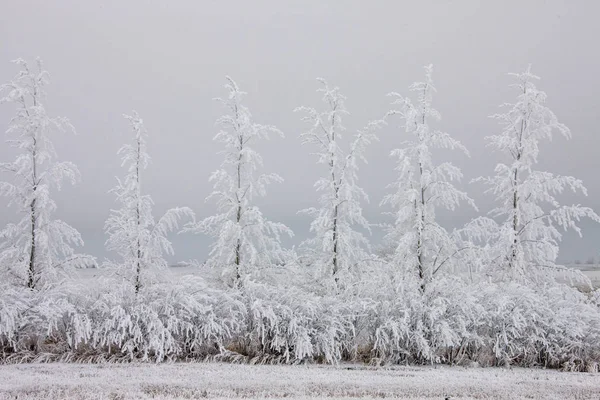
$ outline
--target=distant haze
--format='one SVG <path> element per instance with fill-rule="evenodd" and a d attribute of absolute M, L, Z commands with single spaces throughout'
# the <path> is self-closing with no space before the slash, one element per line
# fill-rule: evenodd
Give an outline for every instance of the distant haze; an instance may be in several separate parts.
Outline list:
<path fill-rule="evenodd" d="M 246 102 L 257 122 L 275 125 L 287 135 L 259 145 L 267 172 L 278 172 L 286 182 L 270 186 L 268 197 L 258 202 L 267 216 L 290 226 L 298 236 L 287 244 L 296 244 L 308 236 L 309 217 L 295 213 L 316 203 L 315 181 L 325 170 L 297 137 L 306 128 L 292 110 L 299 105 L 322 107 L 316 77 L 324 77 L 348 96 L 347 136 L 389 110 L 388 91 L 409 94 L 408 85 L 423 78 L 423 65 L 433 63 L 437 94 L 433 101 L 443 118 L 435 127 L 450 133 L 470 149 L 470 160 L 458 152 L 440 154 L 463 168 L 465 178 L 461 186 L 476 200 L 482 214 L 494 206 L 481 185 L 468 182 L 479 175 L 490 175 L 502 156 L 486 149 L 484 136 L 500 132 L 498 124 L 487 116 L 498 111 L 498 104 L 514 101 L 516 94 L 506 73 L 523 71 L 530 62 L 534 73 L 543 77 L 538 86 L 548 93 L 548 105 L 574 133 L 570 142 L 559 136 L 542 147 L 539 169 L 581 178 L 589 189 L 589 197 L 564 196 L 565 202 L 587 204 L 600 213 L 600 132 L 600 54 L 598 50 L 600 2 L 594 1 L 335 1 L 57 1 L 5 0 L 0 3 L 0 83 L 8 82 L 18 71 L 9 61 L 20 56 L 32 62 L 39 55 L 52 75 L 46 102 L 49 114 L 69 117 L 79 135 L 56 135 L 55 142 L 60 159 L 76 162 L 82 174 L 82 182 L 55 195 L 59 208 L 57 215 L 80 230 L 86 243 L 84 251 L 105 258 L 103 224 L 115 202 L 109 190 L 123 173 L 116 150 L 133 137 L 122 114 L 135 109 L 145 119 L 152 162 L 144 177 L 144 190 L 154 197 L 156 216 L 176 205 L 190 205 L 201 218 L 215 212 L 215 204 L 203 202 L 212 189 L 207 178 L 221 163 L 214 121 L 224 110 L 212 98 L 225 95 L 224 76 L 230 74 L 247 93 Z M 366 215 L 374 224 L 386 221 L 379 204 L 394 176 L 394 162 L 388 155 L 405 137 L 396 126 L 391 125 L 379 132 L 380 140 L 368 149 L 369 164 L 361 168 L 360 179 L 372 202 L 365 204 Z M 561 247 L 561 260 L 583 259 L 599 254 L 600 226 L 587 221 L 582 223 L 584 238 L 568 233 Z M 210 241 L 204 236 L 175 235 L 176 260 L 206 257 Z M 465 206 L 452 214 L 440 213 L 441 220 L 448 229 L 462 224 L 479 214 Z M 6 199 L 0 199 L 0 226 L 17 219 L 15 208 L 6 209 Z M 0 105 L 0 126 L 4 131 L 15 109 L 10 105 Z M 12 161 L 16 151 L 1 142 L 0 161 Z M 376 229 L 372 237 L 376 244 L 381 235 Z"/>

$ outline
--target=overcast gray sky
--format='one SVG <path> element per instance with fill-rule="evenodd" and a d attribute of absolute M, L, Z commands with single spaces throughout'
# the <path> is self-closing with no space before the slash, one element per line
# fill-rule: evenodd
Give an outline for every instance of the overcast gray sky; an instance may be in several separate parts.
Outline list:
<path fill-rule="evenodd" d="M 534 1 L 348 1 L 158 1 L 0 0 L 0 82 L 10 81 L 18 69 L 8 61 L 21 57 L 32 61 L 40 55 L 51 75 L 46 107 L 51 115 L 67 116 L 77 129 L 78 136 L 56 136 L 55 143 L 61 159 L 76 162 L 82 174 L 82 182 L 57 194 L 58 216 L 82 231 L 87 251 L 104 258 L 102 226 L 115 199 L 107 191 L 114 186 L 116 175 L 122 175 L 116 150 L 132 136 L 122 115 L 136 109 L 145 120 L 152 163 L 145 175 L 145 189 L 156 201 L 156 216 L 172 206 L 188 205 L 202 218 L 214 212 L 214 205 L 203 200 L 212 190 L 206 179 L 220 163 L 219 146 L 211 141 L 216 131 L 214 121 L 223 111 L 213 98 L 224 94 L 224 75 L 231 75 L 247 93 L 246 102 L 257 122 L 277 125 L 287 136 L 260 145 L 266 170 L 280 173 L 286 182 L 272 185 L 267 198 L 260 202 L 267 217 L 288 224 L 297 234 L 294 244 L 307 237 L 309 217 L 296 215 L 297 210 L 314 205 L 317 197 L 312 184 L 323 171 L 297 137 L 305 128 L 293 110 L 298 105 L 321 106 L 315 77 L 323 77 L 344 92 L 351 115 L 346 120 L 348 135 L 387 112 L 390 90 L 408 94 L 407 86 L 423 77 L 423 65 L 433 63 L 438 94 L 433 102 L 443 117 L 436 127 L 451 133 L 469 148 L 472 158 L 446 153 L 445 157 L 463 168 L 465 178 L 462 187 L 470 193 L 484 213 L 492 207 L 491 198 L 482 194 L 482 186 L 467 182 L 474 177 L 491 174 L 501 156 L 486 150 L 484 136 L 499 132 L 495 121 L 486 117 L 498 111 L 498 104 L 515 100 L 506 73 L 523 71 L 529 62 L 542 79 L 538 86 L 549 94 L 548 104 L 573 133 L 570 142 L 560 137 L 543 146 L 539 168 L 580 177 L 589 188 L 589 197 L 565 197 L 566 201 L 585 204 L 600 212 L 599 150 L 600 58 L 598 50 L 600 2 L 594 0 Z M 369 165 L 361 169 L 360 178 L 372 201 L 365 207 L 367 217 L 374 222 L 384 221 L 378 205 L 394 175 L 389 151 L 404 138 L 390 126 L 380 132 L 380 142 L 369 147 Z M 599 254 L 600 225 L 583 222 L 583 240 L 572 234 L 565 235 L 560 258 L 567 261 Z M 209 241 L 202 236 L 175 236 L 176 259 L 202 258 L 207 254 Z M 478 214 L 464 207 L 453 214 L 440 216 L 448 228 L 460 225 Z M 16 220 L 15 208 L 6 209 L 6 199 L 0 199 L 0 225 Z M 7 105 L 0 106 L 0 128 L 4 130 L 14 109 Z M 1 142 L 0 161 L 10 161 L 16 152 Z"/>

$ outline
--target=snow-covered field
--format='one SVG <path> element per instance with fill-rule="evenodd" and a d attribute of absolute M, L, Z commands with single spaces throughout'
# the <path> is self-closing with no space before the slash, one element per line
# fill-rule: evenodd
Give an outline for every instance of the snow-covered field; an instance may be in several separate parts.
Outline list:
<path fill-rule="evenodd" d="M 400 367 L 375 369 L 356 365 L 326 366 L 279 366 L 201 363 L 197 364 L 132 364 L 126 365 L 104 364 L 97 365 L 57 364 L 0 365 L 0 399 L 173 399 L 218 398 L 291 398 L 296 399 L 319 398 L 361 398 L 462 399 L 600 399 L 600 379 L 597 374 L 559 372 L 551 370 L 447 367 Z"/>

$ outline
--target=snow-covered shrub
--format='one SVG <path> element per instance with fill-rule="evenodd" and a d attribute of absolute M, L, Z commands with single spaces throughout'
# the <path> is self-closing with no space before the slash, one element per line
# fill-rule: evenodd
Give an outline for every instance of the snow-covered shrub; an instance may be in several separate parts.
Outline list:
<path fill-rule="evenodd" d="M 20 318 L 20 314 L 25 307 L 25 305 L 20 295 L 20 291 L 8 285 L 2 285 L 0 288 L 0 345 L 2 348 L 3 355 L 8 351 L 15 348 L 18 335 L 18 326 Z"/>
<path fill-rule="evenodd" d="M 421 290 L 421 280 L 413 277 L 401 277 L 387 285 L 383 282 L 378 287 L 378 291 L 364 294 L 363 302 L 367 302 L 366 313 L 361 317 L 363 321 L 361 331 L 363 346 L 370 350 L 370 362 L 375 364 L 409 362 L 426 363 L 458 363 L 465 357 L 466 348 L 481 341 L 476 332 L 480 316 L 485 311 L 479 306 L 472 290 L 459 279 L 451 277 L 439 277 L 431 282 L 424 293 Z"/>
<path fill-rule="evenodd" d="M 247 355 L 256 362 L 294 363 L 304 361 L 320 361 L 330 363 L 340 362 L 344 353 L 348 351 L 354 332 L 352 321 L 353 315 L 351 307 L 336 297 L 323 296 L 294 287 L 277 287 L 248 281 L 244 283 L 243 296 L 248 310 L 245 336 L 243 340 Z"/>
<path fill-rule="evenodd" d="M 494 356 L 484 360 L 477 360 L 484 364 L 505 365 L 517 364 L 530 366 L 536 363 L 538 356 L 536 352 L 538 345 L 545 343 L 545 336 L 547 320 L 545 316 L 548 310 L 543 298 L 528 287 L 513 283 L 497 284 L 481 285 L 479 300 L 487 312 L 479 317 L 484 321 L 480 333 L 485 339 L 485 347 L 481 349 Z"/>
<path fill-rule="evenodd" d="M 485 346 L 492 356 L 486 363 L 493 365 L 508 365 L 562 367 L 566 363 L 573 369 L 584 370 L 598 364 L 600 360 L 600 348 L 598 344 L 600 333 L 600 314 L 594 306 L 588 302 L 585 295 L 566 285 L 560 285 L 543 288 L 534 288 L 514 283 L 501 283 L 482 286 L 479 292 L 479 301 L 486 311 L 481 317 L 482 323 L 479 327 L 479 333 L 486 341 Z"/>
<path fill-rule="evenodd" d="M 66 335 L 69 328 L 69 320 L 73 318 L 76 313 L 75 307 L 69 300 L 67 291 L 63 288 L 32 290 L 21 287 L 4 286 L 0 296 L 0 348 L 2 352 L 2 360 L 6 362 L 45 361 L 52 360 L 69 349 L 69 342 Z"/>
<path fill-rule="evenodd" d="M 113 361 L 148 360 L 157 361 L 193 358 L 197 359 L 220 353 L 231 339 L 239 335 L 242 331 L 246 310 L 238 295 L 209 287 L 199 278 L 186 277 L 182 282 L 150 286 L 136 294 L 135 287 L 128 282 L 119 283 L 114 280 L 99 282 L 93 290 L 78 284 L 52 291 L 33 291 L 22 289 L 6 289 L 0 297 L 0 344 L 4 362 L 72 360 L 87 361 Z"/>
<path fill-rule="evenodd" d="M 343 292 L 341 296 L 346 296 L 353 309 L 355 334 L 352 345 L 345 345 L 354 349 L 353 359 L 374 364 L 411 363 L 477 364 L 484 366 L 516 365 L 525 367 L 538 366 L 595 372 L 600 361 L 600 347 L 598 343 L 600 332 L 600 313 L 591 293 L 583 293 L 567 285 L 558 284 L 536 287 L 514 282 L 494 282 L 482 280 L 475 282 L 448 274 L 439 275 L 422 293 L 419 279 L 411 275 L 397 274 L 392 263 L 381 266 L 378 276 L 357 282 L 353 292 Z"/>
<path fill-rule="evenodd" d="M 600 309 L 600 288 L 598 288 L 588 293 L 589 303 L 596 306 Z"/>
<path fill-rule="evenodd" d="M 548 366 L 591 372 L 597 372 L 600 360 L 600 310 L 592 304 L 587 301 L 586 295 L 565 285 L 548 289 L 548 308 L 550 320 L 548 326 L 547 343 L 549 344 L 545 350 Z"/>
<path fill-rule="evenodd" d="M 324 287 L 320 294 L 296 284 L 289 286 L 259 283 L 246 279 L 241 289 L 211 287 L 201 278 L 188 276 L 176 282 L 165 282 L 145 287 L 136 296 L 133 284 L 112 279 L 96 282 L 94 289 L 66 282 L 58 288 L 38 291 L 5 286 L 0 294 L 0 345 L 2 362 L 53 361 L 154 361 L 200 359 L 262 363 L 337 362 L 345 360 L 375 363 L 429 363 L 462 364 L 475 362 L 483 366 L 540 366 L 582 371 L 596 371 L 600 362 L 600 311 L 589 295 L 564 285 L 533 288 L 520 283 L 488 282 L 471 283 L 452 276 L 438 276 L 422 293 L 419 280 L 402 276 L 388 277 L 383 272 L 380 278 L 355 283 L 351 288 L 332 295 Z"/>
<path fill-rule="evenodd" d="M 87 303 L 84 308 L 91 323 L 89 336 L 86 342 L 81 342 L 82 350 L 89 349 L 95 354 L 102 353 L 106 358 L 152 360 L 156 361 L 193 358 L 201 358 L 220 352 L 228 341 L 239 331 L 244 320 L 245 310 L 236 293 L 229 293 L 208 287 L 201 278 L 187 277 L 179 282 L 153 285 L 141 291 L 136 295 L 135 288 L 129 284 L 110 285 L 108 291 L 99 291 L 86 299 Z"/>

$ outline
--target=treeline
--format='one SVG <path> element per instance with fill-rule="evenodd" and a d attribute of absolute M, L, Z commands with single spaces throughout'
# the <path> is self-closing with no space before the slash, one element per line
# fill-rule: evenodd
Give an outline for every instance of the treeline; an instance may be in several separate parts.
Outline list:
<path fill-rule="evenodd" d="M 177 206 L 156 219 L 150 195 L 142 190 L 149 157 L 146 149 L 147 133 L 139 114 L 126 115 L 133 139 L 119 150 L 126 173 L 113 190 L 117 204 L 105 224 L 106 246 L 117 258 L 98 265 L 108 273 L 90 282 L 78 279 L 76 269 L 97 262 L 92 256 L 78 254 L 75 249 L 83 243 L 78 230 L 53 217 L 57 205 L 51 196 L 65 181 L 76 182 L 80 174 L 73 163 L 59 161 L 51 140 L 52 133 L 74 129 L 67 119 L 46 115 L 44 89 L 49 77 L 39 60 L 34 69 L 22 60 L 15 61 L 21 69 L 14 79 L 0 87 L 1 102 L 13 105 L 16 111 L 7 131 L 18 154 L 14 161 L 0 163 L 0 171 L 11 179 L 0 183 L 0 190 L 21 218 L 0 230 L 0 344 L 2 362 L 46 361 L 217 360 L 283 363 L 361 361 L 372 363 L 428 363 L 541 366 L 597 372 L 600 359 L 600 293 L 582 273 L 556 264 L 562 230 L 579 230 L 576 223 L 585 217 L 600 222 L 600 217 L 589 207 L 561 204 L 558 197 L 566 190 L 587 194 L 581 180 L 536 169 L 540 143 L 556 134 L 569 138 L 571 133 L 545 104 L 547 95 L 534 85 L 539 78 L 529 71 L 513 75 L 516 99 L 494 117 L 499 123 L 498 133 L 487 137 L 491 155 L 509 162 L 497 164 L 491 176 L 478 178 L 496 200 L 496 208 L 458 229 L 448 230 L 436 220 L 436 210 L 454 211 L 459 206 L 477 207 L 468 194 L 457 186 L 464 175 L 454 164 L 436 159 L 446 149 L 468 154 L 467 148 L 449 134 L 434 127 L 441 118 L 433 103 L 432 65 L 425 68 L 425 80 L 410 86 L 413 98 L 391 92 L 391 108 L 384 116 L 347 136 L 343 122 L 347 112 L 340 89 L 319 78 L 322 107 L 297 107 L 307 130 L 300 137 L 322 167 L 323 175 L 314 185 L 320 196 L 316 206 L 302 211 L 312 218 L 310 239 L 291 249 L 282 246 L 282 235 L 294 235 L 287 226 L 271 220 L 256 206 L 255 198 L 266 195 L 268 185 L 283 180 L 278 174 L 262 172 L 263 158 L 253 147 L 256 142 L 281 133 L 276 127 L 255 123 L 243 100 L 245 94 L 229 76 L 225 86 L 228 96 L 220 100 L 227 113 L 216 121 L 221 129 L 214 138 L 223 145 L 223 162 L 209 178 L 215 187 L 208 199 L 217 203 L 218 214 L 198 221 L 190 208 Z M 391 155 L 396 161 L 396 177 L 381 204 L 390 214 L 383 243 L 373 248 L 366 234 L 372 227 L 361 209 L 368 195 L 359 185 L 359 169 L 366 151 L 384 125 L 393 126 L 399 140 Z M 174 278 L 168 272 L 164 255 L 174 252 L 168 237 L 171 232 L 205 233 L 214 239 L 206 265 L 220 272 L 218 280 L 197 274 Z"/>

